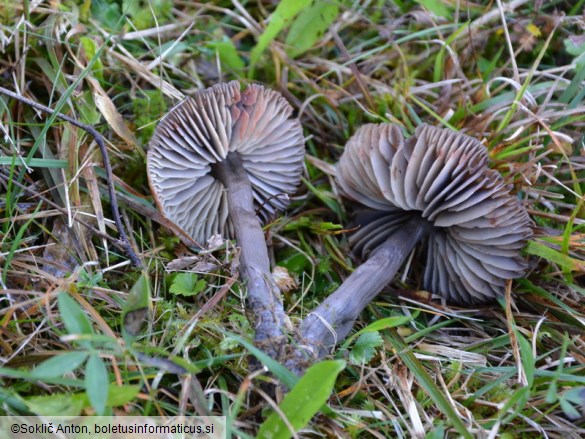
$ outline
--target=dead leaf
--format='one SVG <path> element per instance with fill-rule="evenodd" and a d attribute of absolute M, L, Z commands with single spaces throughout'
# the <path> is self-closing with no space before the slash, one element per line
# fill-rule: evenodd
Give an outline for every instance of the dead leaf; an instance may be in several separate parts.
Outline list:
<path fill-rule="evenodd" d="M 290 274 L 288 270 L 284 267 L 276 266 L 272 272 L 273 277 L 280 290 L 284 293 L 287 293 L 297 288 L 298 288 L 297 282 L 295 280 Z"/>
<path fill-rule="evenodd" d="M 144 150 L 136 138 L 134 134 L 125 123 L 121 115 L 118 111 L 114 104 L 96 80 L 92 78 L 88 78 L 94 90 L 93 93 L 94 100 L 98 109 L 115 132 L 119 136 L 129 145 L 139 150 L 141 154 L 145 154 Z"/>

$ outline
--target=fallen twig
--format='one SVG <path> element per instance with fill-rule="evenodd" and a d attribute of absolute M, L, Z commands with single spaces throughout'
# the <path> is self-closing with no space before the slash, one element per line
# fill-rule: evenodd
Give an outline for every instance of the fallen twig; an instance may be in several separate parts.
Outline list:
<path fill-rule="evenodd" d="M 72 124 L 77 127 L 82 129 L 92 136 L 93 136 L 100 150 L 104 164 L 110 201 L 115 223 L 119 233 L 120 237 L 119 245 L 123 248 L 132 262 L 137 267 L 141 267 L 142 264 L 138 256 L 134 251 L 130 243 L 123 225 L 117 202 L 112 175 L 112 170 L 107 150 L 101 134 L 90 125 L 84 124 L 73 118 L 58 112 L 56 112 L 52 109 L 0 86 L 0 93 L 34 108 L 47 113 L 53 115 Z"/>

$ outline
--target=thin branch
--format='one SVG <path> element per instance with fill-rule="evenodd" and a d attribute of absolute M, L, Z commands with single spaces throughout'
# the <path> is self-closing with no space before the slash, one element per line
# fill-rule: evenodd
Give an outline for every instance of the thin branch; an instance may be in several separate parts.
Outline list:
<path fill-rule="evenodd" d="M 67 216 L 68 214 L 67 210 L 36 191 L 14 180 L 10 183 L 28 193 L 33 197 L 37 198 L 57 210 L 63 215 Z M 81 219 L 77 215 L 72 219 L 87 228 L 98 237 L 107 239 L 123 249 L 126 249 L 124 242 L 107 234 L 103 233 L 89 223 Z M 8 183 L 10 177 L 6 175 L 4 171 L 0 169 L 0 178 Z"/>
<path fill-rule="evenodd" d="M 73 118 L 58 112 L 56 112 L 52 109 L 0 86 L 0 93 L 34 108 L 52 115 L 54 114 L 59 118 L 72 124 L 77 127 L 82 129 L 92 136 L 93 136 L 100 150 L 105 168 L 109 197 L 115 223 L 120 236 L 120 244 L 136 267 L 141 267 L 142 264 L 138 256 L 134 251 L 130 243 L 121 219 L 119 210 L 113 181 L 112 170 L 107 150 L 101 134 L 90 125 L 84 124 Z"/>
<path fill-rule="evenodd" d="M 359 86 L 368 105 L 369 109 L 374 109 L 375 107 L 372 99 L 367 87 L 357 66 L 341 39 L 335 30 L 331 29 L 331 34 L 337 46 L 340 50 L 346 59 L 353 74 Z"/>

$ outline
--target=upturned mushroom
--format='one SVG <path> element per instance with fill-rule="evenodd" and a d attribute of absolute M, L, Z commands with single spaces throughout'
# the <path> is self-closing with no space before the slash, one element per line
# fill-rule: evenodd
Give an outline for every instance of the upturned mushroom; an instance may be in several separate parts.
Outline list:
<path fill-rule="evenodd" d="M 282 336 L 285 319 L 280 293 L 270 273 L 269 259 L 261 221 L 269 219 L 289 204 L 288 194 L 295 193 L 303 167 L 304 145 L 302 129 L 298 119 L 291 118 L 292 108 L 280 94 L 259 85 L 250 85 L 242 93 L 236 80 L 203 90 L 174 107 L 159 123 L 149 144 L 148 159 L 148 177 L 155 200 L 162 213 L 198 242 L 203 242 L 215 234 L 235 238 L 240 248 L 240 272 L 247 285 L 249 307 L 254 317 L 257 343 L 276 346 L 274 339 Z M 277 352 L 267 349 L 268 353 L 275 356 Z"/>
<path fill-rule="evenodd" d="M 349 240 L 355 252 L 369 258 L 358 267 L 335 292 L 304 320 L 302 327 L 303 344 L 319 358 L 332 346 L 344 339 L 362 310 L 393 278 L 406 257 L 420 240 L 427 255 L 422 287 L 458 304 L 474 304 L 496 298 L 503 294 L 507 280 L 522 276 L 527 265 L 520 252 L 532 233 L 530 218 L 516 196 L 510 195 L 510 186 L 506 185 L 499 173 L 488 168 L 487 150 L 478 140 L 454 131 L 425 125 L 418 127 L 414 135 L 405 140 L 398 126 L 369 124 L 360 128 L 347 144 L 338 165 L 336 178 L 341 190 L 346 197 L 363 206 L 356 216 L 360 228 Z"/>

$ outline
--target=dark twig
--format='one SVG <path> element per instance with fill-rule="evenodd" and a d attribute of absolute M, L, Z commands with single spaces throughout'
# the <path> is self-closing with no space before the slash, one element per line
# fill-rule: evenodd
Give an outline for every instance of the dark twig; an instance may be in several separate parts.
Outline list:
<path fill-rule="evenodd" d="M 357 66 L 355 62 L 353 61 L 351 56 L 340 37 L 334 29 L 332 29 L 331 34 L 337 46 L 343 54 L 346 59 L 359 87 L 361 90 L 368 106 L 371 109 L 375 108 L 373 101 L 367 87 Z"/>
<path fill-rule="evenodd" d="M 37 198 L 57 210 L 66 217 L 68 214 L 67 210 L 50 200 L 46 197 L 32 189 L 18 182 L 13 180 L 11 184 L 29 193 L 32 197 Z M 125 249 L 124 243 L 120 240 L 100 231 L 89 223 L 76 216 L 72 219 L 92 231 L 92 233 L 101 238 L 107 239 L 123 249 Z M 0 178 L 8 182 L 10 177 L 4 171 L 0 169 Z"/>
<path fill-rule="evenodd" d="M 134 251 L 130 243 L 121 219 L 115 192 L 115 189 L 113 181 L 112 170 L 107 150 L 101 134 L 90 125 L 84 124 L 73 118 L 58 112 L 56 112 L 52 109 L 2 87 L 0 87 L 0 93 L 19 101 L 36 109 L 55 116 L 74 125 L 75 126 L 82 129 L 92 136 L 93 136 L 100 150 L 105 169 L 110 201 L 115 223 L 120 236 L 120 244 L 136 267 L 141 267 L 142 264 L 138 256 Z"/>

